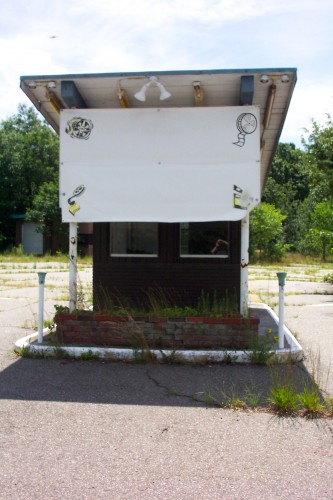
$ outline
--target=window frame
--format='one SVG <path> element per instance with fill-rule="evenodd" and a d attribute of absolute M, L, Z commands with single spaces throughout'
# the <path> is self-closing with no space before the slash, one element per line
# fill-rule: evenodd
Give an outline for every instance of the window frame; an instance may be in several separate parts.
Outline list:
<path fill-rule="evenodd" d="M 141 222 L 109 222 L 109 257 L 113 258 L 117 258 L 124 259 L 132 258 L 139 259 L 137 258 L 150 259 L 159 259 L 159 249 L 160 245 L 159 238 L 159 224 L 154 222 Z M 156 224 L 156 236 L 157 240 L 156 241 L 157 253 L 112 253 L 113 237 L 113 228 L 115 224 Z"/>
<path fill-rule="evenodd" d="M 231 232 L 230 221 L 212 221 L 215 223 L 221 224 L 225 224 L 226 226 L 228 245 L 228 254 L 224 255 L 225 254 L 192 254 L 194 253 L 188 254 L 182 254 L 182 237 L 181 232 L 183 228 L 182 226 L 184 223 L 179 223 L 179 259 L 185 259 L 214 260 L 218 259 L 219 260 L 226 260 L 230 261 L 231 257 L 231 247 L 230 249 L 231 241 Z M 186 224 L 196 224 L 196 223 L 190 222 Z M 206 222 L 205 224 L 210 224 L 210 222 Z"/>

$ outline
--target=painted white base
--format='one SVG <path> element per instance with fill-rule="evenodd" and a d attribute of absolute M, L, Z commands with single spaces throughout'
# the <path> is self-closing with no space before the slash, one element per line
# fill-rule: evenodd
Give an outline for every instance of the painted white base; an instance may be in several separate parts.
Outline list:
<path fill-rule="evenodd" d="M 19 350 L 23 348 L 29 348 L 31 353 L 53 355 L 57 355 L 59 348 L 70 357 L 79 358 L 86 353 L 91 353 L 97 356 L 101 359 L 118 360 L 130 361 L 135 359 L 135 351 L 130 348 L 114 348 L 66 346 L 51 346 L 36 343 L 38 332 L 33 333 L 18 340 L 15 344 L 15 350 Z M 194 362 L 204 360 L 208 362 L 222 362 L 231 359 L 236 363 L 249 363 L 251 358 L 251 351 L 238 351 L 186 350 L 178 350 L 177 348 L 176 353 L 177 359 L 187 362 Z M 302 360 L 304 355 L 303 349 L 288 328 L 284 324 L 284 337 L 290 348 L 279 349 L 272 351 L 275 357 L 276 362 L 281 363 L 285 363 L 291 361 L 297 362 Z M 155 350 L 150 351 L 157 360 L 162 360 L 175 353 L 171 349 Z M 276 324 L 280 323 L 278 317 L 271 308 L 266 305 L 262 305 L 269 313 Z M 50 330 L 46 329 L 42 332 L 45 336 Z"/>

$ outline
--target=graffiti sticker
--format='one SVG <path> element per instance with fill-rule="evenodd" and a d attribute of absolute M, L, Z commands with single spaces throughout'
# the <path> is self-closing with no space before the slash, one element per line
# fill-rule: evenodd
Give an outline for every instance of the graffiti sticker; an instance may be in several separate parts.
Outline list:
<path fill-rule="evenodd" d="M 69 206 L 68 211 L 74 216 L 76 212 L 80 210 L 80 205 L 73 199 L 84 193 L 85 189 L 85 186 L 83 185 L 79 185 L 78 187 L 74 189 L 73 194 L 69 199 L 68 197 L 68 202 Z"/>
<path fill-rule="evenodd" d="M 67 122 L 67 126 L 65 132 L 72 138 L 82 139 L 86 140 L 89 139 L 91 132 L 93 128 L 93 124 L 91 120 L 85 118 L 79 117 L 75 117 Z"/>

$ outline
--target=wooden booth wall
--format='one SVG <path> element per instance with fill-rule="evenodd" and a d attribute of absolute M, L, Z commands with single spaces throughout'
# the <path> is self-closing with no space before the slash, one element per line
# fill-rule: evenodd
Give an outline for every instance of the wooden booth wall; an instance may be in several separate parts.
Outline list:
<path fill-rule="evenodd" d="M 240 221 L 230 222 L 229 234 L 230 238 L 229 257 L 220 259 L 180 257 L 179 253 L 179 224 L 169 223 L 159 223 L 159 256 L 153 258 L 143 257 L 110 257 L 110 223 L 94 223 L 94 250 L 93 279 L 94 301 L 95 307 L 101 306 L 101 295 L 117 293 L 120 297 L 127 297 L 136 301 L 144 296 L 146 290 L 150 288 L 174 291 L 173 297 L 180 297 L 181 305 L 196 305 L 202 290 L 213 295 L 216 290 L 219 297 L 223 297 L 226 292 L 232 295 L 236 294 L 239 305 L 240 301 L 240 239 L 241 225 Z"/>

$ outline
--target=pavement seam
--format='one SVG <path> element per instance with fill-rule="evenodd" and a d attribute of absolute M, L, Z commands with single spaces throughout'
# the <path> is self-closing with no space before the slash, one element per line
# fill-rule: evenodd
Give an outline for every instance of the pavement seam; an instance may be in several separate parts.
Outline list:
<path fill-rule="evenodd" d="M 166 391 L 168 397 L 179 397 L 187 399 L 191 401 L 192 402 L 194 401 L 201 405 L 204 403 L 194 395 L 192 395 L 180 393 L 178 391 L 171 389 L 167 386 L 161 383 L 156 379 L 153 377 L 148 368 L 145 372 L 146 375 L 149 380 L 154 383 L 155 386 Z"/>

